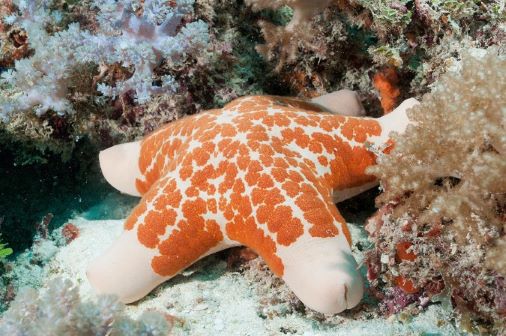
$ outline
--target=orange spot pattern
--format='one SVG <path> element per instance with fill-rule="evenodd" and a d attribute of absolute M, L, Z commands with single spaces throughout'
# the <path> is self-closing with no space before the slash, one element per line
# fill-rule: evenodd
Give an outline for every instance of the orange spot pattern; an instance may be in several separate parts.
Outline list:
<path fill-rule="evenodd" d="M 137 190 L 144 196 L 125 223 L 125 230 L 137 230 L 138 239 L 144 246 L 157 250 L 157 254 L 152 260 L 153 271 L 164 276 L 175 275 L 201 257 L 220 247 L 225 240 L 238 242 L 251 248 L 262 256 L 274 273 L 281 276 L 285 268 L 277 250 L 290 246 L 304 235 L 325 238 L 343 234 L 351 245 L 351 238 L 345 223 L 332 201 L 332 189 L 353 187 L 371 181 L 372 177 L 365 174 L 365 169 L 375 162 L 375 156 L 366 149 L 364 144 L 370 137 L 380 135 L 382 129 L 374 119 L 348 117 L 324 113 L 312 104 L 292 98 L 257 96 L 237 99 L 219 110 L 213 110 L 176 121 L 154 132 L 143 140 L 139 165 L 143 178 L 136 181 Z"/>

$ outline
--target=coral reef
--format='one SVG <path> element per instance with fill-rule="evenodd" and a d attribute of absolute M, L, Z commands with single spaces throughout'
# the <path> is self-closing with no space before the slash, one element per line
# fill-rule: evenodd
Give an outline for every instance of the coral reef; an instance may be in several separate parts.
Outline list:
<path fill-rule="evenodd" d="M 315 334 L 323 336 L 350 335 L 370 336 L 381 335 L 438 334 L 448 336 L 460 336 L 452 321 L 451 308 L 435 305 L 429 306 L 427 310 L 416 316 L 391 317 L 387 320 L 379 314 L 374 301 L 367 300 L 358 308 L 339 315 L 327 316 L 307 310 L 294 296 L 283 282 L 276 278 L 259 258 L 241 265 L 238 269 L 227 269 L 226 257 L 228 253 L 224 252 L 202 260 L 166 284 L 160 287 L 146 299 L 126 307 L 125 313 L 135 319 L 145 311 L 154 310 L 169 314 L 174 323 L 170 335 L 242 335 L 246 333 L 252 335 Z M 81 299 L 97 301 L 86 280 L 85 267 L 96 255 L 104 252 L 122 230 L 123 220 L 90 221 L 73 217 L 72 221 L 83 233 L 71 243 L 62 247 L 46 267 L 50 270 L 41 281 L 44 289 L 56 277 L 70 278 L 73 282 L 79 284 Z M 349 224 L 354 243 L 353 254 L 359 260 L 363 258 L 360 245 L 367 246 L 367 236 L 360 225 Z"/>
<path fill-rule="evenodd" d="M 58 278 L 50 282 L 47 289 L 42 293 L 30 288 L 25 288 L 12 303 L 9 309 L 2 316 L 0 320 L 0 334 L 5 335 L 19 336 L 54 335 L 119 335 L 165 336 L 170 332 L 171 324 L 162 314 L 152 311 L 145 311 L 136 321 L 124 314 L 124 305 L 118 302 L 113 296 L 102 296 L 95 301 L 82 301 L 78 291 L 71 281 Z"/>
<path fill-rule="evenodd" d="M 4 18 L 3 22 L 10 28 L 9 35 L 18 30 L 27 35 L 28 46 L 31 52 L 27 57 L 16 61 L 13 68 L 2 72 L 2 93 L 0 97 L 1 115 L 6 123 L 1 127 L 15 139 L 20 139 L 24 146 L 41 147 L 57 153 L 67 153 L 74 148 L 73 143 L 84 136 L 100 138 L 100 120 L 114 119 L 114 112 L 107 108 L 108 102 L 118 100 L 118 105 L 129 99 L 137 105 L 149 101 L 152 95 L 173 92 L 179 87 L 171 73 L 157 73 L 160 66 L 179 67 L 191 54 L 196 56 L 206 47 L 208 40 L 207 24 L 200 20 L 191 21 L 193 1 L 180 1 L 172 6 L 161 1 L 131 2 L 104 1 L 82 2 L 80 12 L 87 17 L 63 17 L 57 1 L 30 2 L 16 2 L 18 11 Z M 80 22 L 89 30 L 80 28 Z M 69 22 L 73 18 L 80 21 Z M 36 114 L 29 113 L 32 109 Z"/>
<path fill-rule="evenodd" d="M 103 147 L 145 135 L 163 124 L 201 109 L 220 106 L 234 98 L 247 94 L 262 92 L 262 85 L 275 86 L 263 69 L 263 60 L 255 53 L 251 37 L 254 32 L 249 16 L 237 2 L 208 0 L 174 2 L 152 1 L 130 1 L 123 6 L 106 1 L 73 1 L 56 0 L 43 2 L 26 10 L 35 12 L 44 26 L 34 24 L 27 18 L 19 17 L 20 9 L 9 5 L 1 12 L 6 38 L 1 40 L 3 49 L 18 48 L 19 43 L 8 36 L 24 35 L 23 46 L 30 45 L 29 52 L 2 63 L 0 71 L 5 79 L 0 91 L 0 104 L 4 118 L 11 111 L 9 122 L 0 123 L 1 143 L 9 144 L 15 142 L 18 163 L 45 161 L 45 157 L 56 154 L 67 162 L 76 147 L 76 142 L 86 138 L 93 144 Z M 20 100 L 24 80 L 34 76 L 36 87 L 31 91 L 38 97 L 47 97 L 43 105 L 34 106 L 42 115 L 38 116 L 29 109 L 24 113 L 15 113 L 21 103 L 27 105 L 28 101 Z M 27 70 L 41 70 L 37 62 L 52 55 L 49 46 L 60 47 L 58 67 L 46 62 L 49 76 Z M 32 40 L 23 26 L 42 28 L 36 31 L 44 40 Z M 77 38 L 90 43 L 70 51 L 72 43 L 78 43 Z M 127 26 L 136 24 L 142 31 L 135 32 Z M 174 89 L 167 94 L 150 95 L 168 89 Z M 17 73 L 19 65 L 27 71 Z M 162 36 L 167 46 L 159 45 Z M 146 64 L 137 61 L 146 56 Z M 164 33 L 163 27 L 174 30 Z M 135 99 L 139 94 L 146 99 Z M 56 83 L 47 83 L 52 77 Z M 104 18 L 114 16 L 110 22 Z M 170 85 L 163 89 L 163 82 Z M 160 54 L 158 47 L 165 50 Z M 150 7 L 145 13 L 144 6 Z"/>
<path fill-rule="evenodd" d="M 479 6 L 473 1 L 399 1 L 392 3 L 385 1 L 346 0 L 317 2 L 300 0 L 260 1 L 201 0 L 164 3 L 160 1 L 130 1 L 121 6 L 110 1 L 84 1 L 46 0 L 34 7 L 18 8 L 8 1 L 0 9 L 2 25 L 0 30 L 3 55 L 0 71 L 5 79 L 0 96 L 4 114 L 27 104 L 45 115 L 39 116 L 32 113 L 15 113 L 8 122 L 0 125 L 6 138 L 17 142 L 18 154 L 25 157 L 38 151 L 42 157 L 54 152 L 67 161 L 77 142 L 85 136 L 100 147 L 131 140 L 148 133 L 163 124 L 185 115 L 222 105 L 239 96 L 261 92 L 312 97 L 344 87 L 359 91 L 369 115 L 382 115 L 379 94 L 370 78 L 389 67 L 393 67 L 399 78 L 399 100 L 413 95 L 418 96 L 428 91 L 429 87 L 460 55 L 461 50 L 473 46 L 503 45 L 505 40 L 504 7 L 498 0 L 482 1 Z M 44 70 L 35 61 L 47 59 L 52 47 L 59 47 L 58 66 L 48 65 Z M 32 77 L 34 81 L 33 100 L 19 100 L 24 80 Z M 159 56 L 159 44 L 162 34 L 170 47 Z M 79 40 L 91 42 L 85 47 L 75 47 L 75 57 L 68 52 Z M 165 24 L 181 22 L 171 33 L 162 32 Z M 194 34 L 190 44 L 180 41 L 190 29 Z M 254 45 L 276 71 L 271 72 L 255 49 Z M 98 43 L 107 45 L 102 52 L 96 50 Z M 258 21 L 264 33 L 265 44 L 261 40 Z M 136 62 L 140 54 L 147 57 L 145 62 Z M 31 18 L 37 18 L 40 23 L 34 25 Z M 139 25 L 141 31 L 127 27 Z M 161 91 L 169 94 L 151 95 Z"/>
<path fill-rule="evenodd" d="M 259 25 L 264 35 L 265 44 L 261 44 L 257 47 L 278 74 L 279 79 L 291 88 L 291 94 L 306 97 L 345 88 L 359 91 L 369 115 L 381 115 L 378 93 L 372 84 L 371 77 L 389 67 L 393 68 L 399 77 L 400 100 L 414 95 L 419 98 L 461 55 L 461 51 L 471 47 L 504 46 L 506 33 L 504 2 L 495 0 L 483 1 L 478 4 L 474 1 L 434 1 L 422 0 L 412 1 L 340 0 L 315 3 L 311 15 L 296 15 L 298 6 L 311 6 L 313 1 L 249 1 L 255 10 L 267 8 L 279 12 L 286 12 L 286 6 L 292 6 L 295 14 L 290 18 L 270 24 L 266 20 L 274 21 L 265 9 Z M 296 43 L 291 43 L 285 38 L 294 22 L 304 30 L 296 37 Z"/>
<path fill-rule="evenodd" d="M 90 63 L 98 65 L 99 74 L 93 78 L 97 89 L 103 96 L 112 97 L 120 96 L 133 91 L 135 100 L 140 104 L 150 100 L 151 95 L 172 92 L 176 89 L 175 79 L 167 75 L 160 77 L 160 85 L 152 85 L 154 70 L 160 63 L 162 58 L 176 65 L 185 53 L 195 53 L 200 49 L 206 47 L 208 39 L 207 26 L 203 21 L 188 22 L 179 31 L 184 15 L 192 13 L 193 1 L 178 1 L 174 8 L 161 1 L 143 1 L 142 14 L 138 15 L 134 12 L 135 6 L 141 6 L 133 1 L 117 3 L 107 0 L 97 0 L 92 4 L 99 9 L 96 19 L 98 24 L 96 32 L 82 31 L 77 23 L 71 23 L 66 28 L 49 35 L 44 26 L 49 24 L 58 25 L 61 18 L 57 13 L 48 9 L 53 1 L 29 2 L 15 2 L 21 14 L 18 18 L 14 15 L 7 16 L 5 21 L 18 26 L 24 30 L 28 36 L 28 44 L 34 55 L 15 62 L 15 68 L 2 73 L 4 87 L 8 88 L 2 104 L 2 116 L 6 118 L 13 113 L 33 108 L 38 117 L 51 109 L 60 115 L 76 112 L 68 98 L 71 87 L 74 95 L 82 95 L 80 88 L 72 86 L 72 73 L 86 71 Z M 107 74 L 114 71 L 118 73 L 112 86 L 101 82 Z"/>
<path fill-rule="evenodd" d="M 22 288 L 27 287 L 39 287 L 42 285 L 41 280 L 48 272 L 46 265 L 57 252 L 59 248 L 67 244 L 67 238 L 64 232 L 65 227 L 60 228 L 49 233 L 49 226 L 54 216 L 50 212 L 39 221 L 36 225 L 36 234 L 31 248 L 17 254 L 16 257 L 3 263 L 3 269 L 5 272 L 1 274 L 0 281 L 1 284 L 0 289 L 0 311 L 4 311 Z"/>
<path fill-rule="evenodd" d="M 380 179 L 383 192 L 376 200 L 380 210 L 366 225 L 376 247 L 368 253 L 369 277 L 375 287 L 380 289 L 384 286 L 398 286 L 408 293 L 418 293 L 420 297 L 433 298 L 444 291 L 450 295 L 455 306 L 462 314 L 462 326 L 473 329 L 469 318 L 495 325 L 490 329 L 500 333 L 505 331 L 505 276 L 504 259 L 506 236 L 506 180 L 506 128 L 506 58 L 498 53 L 497 47 L 486 51 L 478 49 L 464 56 L 461 62 L 445 75 L 423 99 L 420 105 L 412 108 L 408 115 L 413 124 L 409 126 L 404 135 L 394 135 L 395 146 L 391 153 L 382 157 L 369 171 Z M 485 323 L 475 327 L 486 331 Z"/>
<path fill-rule="evenodd" d="M 244 0 L 133 0 L 125 1 L 103 0 L 0 0 L 0 205 L 2 241 L 0 245 L 0 310 L 4 311 L 22 286 L 40 287 L 57 270 L 47 267 L 56 252 L 77 243 L 86 233 L 70 224 L 50 234 L 51 230 L 68 222 L 70 215 L 83 212 L 92 219 L 125 217 L 135 200 L 119 196 L 106 187 L 95 162 L 97 150 L 144 136 L 162 125 L 202 110 L 220 107 L 237 97 L 263 93 L 311 98 L 343 88 L 356 90 L 369 116 L 382 116 L 407 97 L 419 97 L 433 90 L 411 114 L 418 123 L 404 136 L 399 136 L 394 151 L 370 171 L 380 179 L 385 193 L 376 200 L 380 210 L 367 224 L 374 246 L 367 259 L 372 287 L 370 291 L 380 300 L 379 307 L 366 300 L 357 311 L 330 318 L 304 308 L 282 282 L 276 280 L 259 258 L 245 263 L 252 266 L 243 273 L 259 289 L 262 299 L 254 315 L 268 321 L 275 333 L 315 332 L 307 324 L 291 325 L 287 320 L 312 318 L 320 333 L 336 333 L 335 327 L 354 318 L 359 325 L 371 316 L 385 322 L 378 312 L 390 314 L 405 331 L 417 317 L 410 316 L 426 307 L 427 311 L 457 307 L 462 328 L 476 333 L 503 333 L 506 308 L 505 220 L 504 169 L 504 55 L 506 39 L 506 8 L 504 0 L 396 0 Z M 234 323 L 234 310 L 224 306 L 214 315 L 186 309 L 194 298 L 182 299 L 193 285 L 188 283 L 171 310 L 200 320 L 220 333 Z M 498 46 L 484 56 L 464 56 L 466 49 Z M 213 295 L 201 294 L 213 302 L 239 276 L 231 271 L 230 280 Z M 230 267 L 253 257 L 249 252 L 230 256 Z M 448 327 L 454 328 L 451 315 L 444 315 Z M 18 253 L 3 259 L 11 248 Z M 360 242 L 365 250 L 373 245 Z M 372 202 L 373 192 L 364 198 Z"/>

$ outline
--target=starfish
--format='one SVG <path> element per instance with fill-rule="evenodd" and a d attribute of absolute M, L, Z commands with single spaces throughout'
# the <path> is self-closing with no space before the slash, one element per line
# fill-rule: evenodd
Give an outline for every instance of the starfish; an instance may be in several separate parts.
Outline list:
<path fill-rule="evenodd" d="M 334 203 L 355 195 L 377 184 L 373 177 L 365 173 L 366 168 L 375 163 L 376 155 L 369 146 L 390 146 L 388 135 L 391 130 L 403 131 L 408 122 L 404 109 L 414 104 L 412 100 L 405 101 L 397 110 L 379 119 L 348 116 L 327 112 L 343 106 L 354 113 L 361 110 L 357 101 L 342 91 L 318 98 L 313 102 L 277 96 L 252 96 L 236 99 L 221 109 L 216 109 L 183 118 L 158 129 L 141 141 L 118 145 L 102 151 L 99 157 L 102 170 L 107 181 L 122 192 L 143 197 L 124 223 L 124 232 L 106 253 L 92 262 L 87 271 L 88 280 L 98 292 L 116 294 L 125 304 L 136 301 L 201 258 L 233 246 L 243 245 L 251 248 L 261 256 L 275 275 L 281 277 L 295 294 L 306 306 L 323 313 L 337 313 L 357 305 L 363 296 L 363 283 L 350 249 L 351 239 L 346 223 Z"/>

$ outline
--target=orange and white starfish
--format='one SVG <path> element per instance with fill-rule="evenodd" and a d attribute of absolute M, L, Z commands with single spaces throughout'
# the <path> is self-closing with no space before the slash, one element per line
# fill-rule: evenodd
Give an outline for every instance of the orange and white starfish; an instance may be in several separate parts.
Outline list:
<path fill-rule="evenodd" d="M 232 246 L 245 245 L 256 251 L 276 275 L 283 278 L 292 291 L 310 308 L 323 313 L 337 313 L 358 304 L 363 294 L 363 283 L 350 249 L 351 239 L 345 221 L 335 206 L 335 201 L 350 197 L 377 184 L 374 178 L 365 173 L 366 168 L 375 163 L 376 156 L 368 149 L 371 144 L 380 147 L 387 144 L 389 131 L 403 131 L 408 122 L 404 110 L 413 104 L 412 100 L 406 101 L 395 111 L 379 119 L 352 117 L 325 112 L 325 107 L 339 111 L 339 107 L 348 105 L 347 110 L 360 110 L 359 102 L 350 102 L 348 94 L 334 93 L 311 102 L 273 96 L 255 96 L 239 98 L 220 109 L 212 110 L 178 120 L 156 131 L 141 141 L 115 146 L 100 153 L 101 168 L 107 180 L 120 191 L 143 197 L 126 221 L 124 233 L 106 253 L 91 264 L 87 272 L 90 282 L 99 292 L 116 294 L 126 303 L 140 299 L 158 285 L 174 276 L 201 258 Z"/>

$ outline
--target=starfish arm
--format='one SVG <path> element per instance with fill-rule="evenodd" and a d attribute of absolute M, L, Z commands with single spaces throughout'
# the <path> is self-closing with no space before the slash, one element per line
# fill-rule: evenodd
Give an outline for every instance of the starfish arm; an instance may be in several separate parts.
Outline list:
<path fill-rule="evenodd" d="M 339 213 L 334 204 L 326 203 L 326 207 L 315 211 L 322 213 L 330 213 L 330 219 L 319 218 L 326 221 L 326 225 L 332 226 L 338 230 L 339 234 L 332 236 L 305 235 L 289 246 L 278 251 L 284 266 L 283 279 L 299 299 L 308 307 L 323 313 L 334 314 L 353 307 L 359 303 L 363 295 L 363 280 L 358 271 L 358 266 L 352 255 L 348 239 L 349 235 L 345 222 Z"/>
<path fill-rule="evenodd" d="M 184 139 L 181 134 L 185 130 L 182 130 L 183 123 L 180 120 L 167 125 L 152 133 L 142 140 L 138 161 L 138 164 L 141 175 L 136 180 L 135 184 L 138 192 L 142 195 L 148 191 L 151 187 L 160 177 L 165 167 L 174 157 L 181 145 Z"/>
<path fill-rule="evenodd" d="M 218 217 L 203 216 L 209 210 L 208 205 L 214 203 L 211 197 L 207 200 L 199 197 L 191 197 L 181 190 L 177 179 L 168 174 L 153 184 L 127 219 L 124 232 L 109 250 L 90 265 L 87 275 L 94 288 L 100 293 L 115 294 L 125 303 L 133 302 L 145 296 L 158 285 L 171 278 L 198 260 L 212 253 L 237 245 L 223 238 Z"/>
<path fill-rule="evenodd" d="M 87 277 L 90 283 L 96 292 L 100 294 L 112 294 L 117 296 L 123 302 L 128 303 L 136 301 L 148 294 L 151 290 L 161 283 L 165 281 L 165 278 L 155 273 L 151 267 L 150 262 L 154 255 L 154 251 L 145 247 L 139 242 L 136 232 L 132 230 L 125 230 L 109 249 L 102 255 L 91 262 L 86 271 Z"/>
<path fill-rule="evenodd" d="M 317 97 L 311 99 L 311 102 L 318 105 L 322 107 L 327 111 L 335 114 L 351 116 L 364 116 L 365 112 L 364 108 L 361 103 L 359 97 L 357 93 L 350 90 L 344 89 L 342 90 L 336 91 Z"/>
<path fill-rule="evenodd" d="M 141 146 L 139 141 L 127 143 L 114 146 L 100 152 L 99 157 L 100 167 L 103 175 L 110 185 L 122 192 L 134 196 L 141 196 L 136 187 L 136 181 L 141 175 L 138 164 Z M 123 169 L 118 169 L 119 165 Z"/>
<path fill-rule="evenodd" d="M 249 164 L 244 182 L 236 181 L 242 188 L 233 188 L 232 199 L 237 200 L 230 205 L 239 210 L 226 226 L 226 233 L 230 239 L 253 249 L 263 258 L 274 273 L 283 278 L 296 295 L 309 307 L 321 312 L 336 313 L 356 305 L 362 297 L 363 285 L 350 249 L 351 239 L 345 222 L 333 203 L 329 187 L 322 177 L 318 178 L 313 170 L 303 162 L 293 161 L 289 170 L 284 171 L 282 162 L 276 159 L 272 167 L 266 170 L 254 170 L 255 162 Z"/>
<path fill-rule="evenodd" d="M 358 267 L 351 253 L 351 237 L 345 221 L 333 202 L 331 192 L 324 179 L 316 177 L 312 168 L 303 165 L 300 172 L 303 180 L 299 183 L 299 190 L 292 190 L 292 213 L 298 214 L 298 218 L 304 227 L 304 234 L 292 243 L 285 245 L 280 245 L 278 254 L 283 262 L 284 270 L 282 278 L 302 302 L 309 307 L 320 312 L 334 314 L 353 307 L 359 303 L 363 294 L 363 281 L 358 271 Z"/>
<path fill-rule="evenodd" d="M 212 132 L 217 121 L 215 117 L 219 114 L 220 110 L 209 110 L 204 113 L 185 117 L 173 122 L 150 134 L 142 141 L 138 164 L 142 176 L 136 180 L 136 187 L 141 195 L 148 191 L 152 185 L 166 173 L 170 169 L 170 165 L 182 155 L 191 150 L 192 142 L 196 141 L 200 137 L 205 136 L 209 137 L 209 133 L 216 134 Z M 203 149 L 201 152 L 207 150 Z"/>

